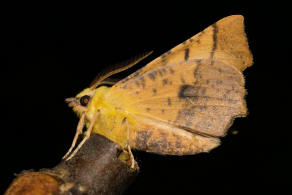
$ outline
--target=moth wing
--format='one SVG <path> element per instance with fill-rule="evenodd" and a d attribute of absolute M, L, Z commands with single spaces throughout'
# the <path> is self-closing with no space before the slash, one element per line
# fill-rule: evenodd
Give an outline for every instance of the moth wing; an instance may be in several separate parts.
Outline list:
<path fill-rule="evenodd" d="M 233 66 L 242 72 L 246 68 L 252 65 L 253 61 L 252 55 L 249 49 L 246 36 L 244 30 L 244 20 L 243 16 L 239 15 L 231 15 L 220 20 L 194 36 L 170 50 L 165 53 L 151 62 L 141 69 L 132 74 L 126 78 L 120 81 L 117 85 L 122 85 L 130 79 L 160 67 L 169 65 L 177 63 L 188 60 L 197 59 L 210 59 L 219 60 L 229 65 Z"/>
<path fill-rule="evenodd" d="M 246 115 L 247 111 L 244 98 L 245 94 L 243 75 L 238 69 L 221 61 L 207 60 L 194 60 L 184 61 L 176 64 L 164 66 L 141 75 L 129 80 L 124 84 L 119 87 L 113 87 L 111 90 L 113 95 L 117 94 L 125 96 L 132 100 L 123 108 L 132 114 L 140 117 L 149 118 L 156 121 L 160 121 L 185 130 L 195 133 L 210 136 L 223 136 L 235 117 Z"/>

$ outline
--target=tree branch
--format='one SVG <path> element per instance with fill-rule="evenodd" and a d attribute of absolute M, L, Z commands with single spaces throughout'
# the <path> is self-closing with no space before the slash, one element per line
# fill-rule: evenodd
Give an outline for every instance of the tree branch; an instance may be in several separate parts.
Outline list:
<path fill-rule="evenodd" d="M 38 172 L 30 171 L 24 171 L 15 179 L 5 193 L 7 195 L 34 194 L 38 195 L 51 193 L 56 194 L 121 194 L 130 184 L 138 173 L 138 166 L 136 162 L 135 168 L 131 169 L 129 164 L 125 161 L 121 161 L 119 157 L 122 151 L 120 146 L 97 134 L 92 134 L 90 138 L 73 158 L 67 161 L 62 161 L 55 167 L 51 169 L 43 169 Z"/>

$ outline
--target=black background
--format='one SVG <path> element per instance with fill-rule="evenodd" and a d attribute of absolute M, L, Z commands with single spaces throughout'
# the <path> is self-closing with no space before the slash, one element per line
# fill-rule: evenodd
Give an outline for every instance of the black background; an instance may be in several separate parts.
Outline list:
<path fill-rule="evenodd" d="M 233 128 L 240 132 L 236 135 L 228 134 L 222 141 L 222 145 L 209 153 L 183 157 L 154 155 L 136 151 L 134 155 L 140 166 L 141 170 L 135 182 L 131 185 L 126 194 L 179 194 L 259 192 L 284 189 L 277 184 L 287 185 L 288 181 L 284 176 L 288 171 L 284 166 L 287 162 L 281 157 L 290 155 L 284 152 L 283 139 L 290 127 L 281 125 L 286 107 L 285 97 L 289 96 L 284 84 L 288 83 L 284 74 L 288 72 L 289 56 L 285 52 L 289 51 L 290 31 L 287 27 L 289 16 L 283 6 L 244 4 L 235 6 L 215 5 L 199 5 L 195 2 L 168 3 L 162 6 L 148 3 L 121 5 L 112 2 L 112 5 L 81 5 L 77 4 L 55 5 L 24 5 L 2 6 L 1 17 L 1 102 L 1 146 L 0 193 L 3 193 L 16 174 L 23 170 L 55 167 L 70 145 L 74 135 L 78 119 L 64 102 L 64 98 L 73 96 L 87 86 L 102 68 L 146 51 L 154 50 L 153 55 L 138 66 L 138 68 L 222 18 L 234 14 L 241 14 L 245 16 L 246 31 L 251 49 L 254 56 L 254 66 L 244 71 L 248 91 L 247 102 L 250 114 L 245 118 L 236 119 Z M 280 34 L 279 29 L 285 30 Z"/>

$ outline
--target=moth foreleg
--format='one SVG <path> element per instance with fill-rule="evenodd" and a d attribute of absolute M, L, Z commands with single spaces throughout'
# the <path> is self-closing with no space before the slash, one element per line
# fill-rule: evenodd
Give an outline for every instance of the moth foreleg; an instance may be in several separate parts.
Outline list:
<path fill-rule="evenodd" d="M 74 156 L 75 156 L 75 155 L 86 141 L 88 140 L 86 139 L 89 139 L 91 133 L 97 118 L 98 118 L 98 117 L 100 113 L 99 109 L 95 114 L 88 128 L 84 133 L 84 137 L 83 139 L 72 153 L 66 160 L 66 161 L 70 159 Z"/>
<path fill-rule="evenodd" d="M 79 121 L 78 125 L 76 129 L 76 131 L 72 144 L 70 148 L 67 152 L 63 157 L 62 159 L 64 159 L 70 154 L 76 143 L 79 136 L 82 132 L 84 125 L 85 113 L 83 113 Z"/>

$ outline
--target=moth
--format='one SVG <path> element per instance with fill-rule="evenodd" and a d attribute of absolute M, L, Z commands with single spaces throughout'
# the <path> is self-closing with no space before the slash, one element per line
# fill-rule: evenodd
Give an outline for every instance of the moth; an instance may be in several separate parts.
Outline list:
<path fill-rule="evenodd" d="M 64 158 L 71 159 L 89 137 L 91 133 L 97 133 L 104 136 L 124 148 L 129 150 L 133 149 L 160 154 L 175 155 L 190 155 L 209 151 L 220 145 L 220 137 L 224 136 L 235 118 L 247 116 L 247 109 L 245 101 L 246 92 L 242 71 L 253 64 L 253 60 L 244 29 L 244 18 L 240 15 L 231 15 L 220 20 L 194 36 L 168 51 L 145 66 L 127 77 L 115 83 L 109 82 L 107 77 L 132 67 L 150 54 L 146 54 L 137 58 L 133 61 L 106 72 L 100 73 L 94 83 L 74 97 L 66 100 L 80 118 L 72 145 Z M 78 137 L 86 126 L 83 139 L 72 153 Z M 112 83 L 111 87 L 101 86 L 101 83 Z"/>

